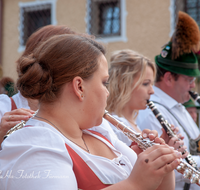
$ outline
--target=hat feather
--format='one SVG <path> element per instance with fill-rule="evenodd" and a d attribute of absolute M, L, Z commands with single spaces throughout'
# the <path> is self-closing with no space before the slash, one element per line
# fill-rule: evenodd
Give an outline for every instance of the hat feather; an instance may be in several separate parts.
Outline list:
<path fill-rule="evenodd" d="M 199 51 L 200 47 L 200 35 L 199 28 L 195 20 L 187 14 L 181 11 L 179 11 L 178 18 L 178 20 L 175 31 L 171 39 L 172 45 L 172 60 L 173 60 L 186 53 L 196 52 Z"/>

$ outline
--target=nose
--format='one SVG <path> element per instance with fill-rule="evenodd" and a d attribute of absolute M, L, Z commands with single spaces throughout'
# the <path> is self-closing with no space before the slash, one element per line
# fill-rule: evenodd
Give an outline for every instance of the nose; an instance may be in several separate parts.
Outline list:
<path fill-rule="evenodd" d="M 107 88 L 106 89 L 107 97 L 108 97 L 110 93 L 109 92 Z"/>
<path fill-rule="evenodd" d="M 196 84 L 195 86 L 195 81 L 193 81 L 190 85 L 191 90 L 193 88 L 195 88 Z"/>
<path fill-rule="evenodd" d="M 150 86 L 149 94 L 151 94 L 149 95 L 154 94 L 154 92 L 153 85 L 150 85 Z"/>

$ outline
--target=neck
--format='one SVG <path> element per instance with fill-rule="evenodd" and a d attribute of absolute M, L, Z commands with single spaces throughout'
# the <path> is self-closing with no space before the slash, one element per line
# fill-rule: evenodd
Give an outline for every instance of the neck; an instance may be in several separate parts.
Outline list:
<path fill-rule="evenodd" d="M 82 131 L 79 127 L 78 123 L 70 112 L 66 111 L 68 110 L 67 108 L 63 110 L 61 105 L 55 104 L 44 104 L 44 103 L 40 105 L 40 107 L 37 116 L 44 118 L 50 121 L 51 123 L 48 123 L 50 124 L 55 128 L 58 130 L 59 129 L 62 134 L 63 132 L 63 135 L 70 139 L 80 139 L 78 138 L 82 137 Z M 51 124 L 52 122 L 55 126 L 54 126 Z"/>
<path fill-rule="evenodd" d="M 89 153 L 90 153 L 90 151 L 83 137 L 83 135 L 82 133 L 80 137 L 75 139 L 71 138 L 72 137 L 67 135 L 69 134 L 63 132 L 62 129 L 60 129 L 51 121 L 43 117 L 35 115 L 35 116 L 37 119 L 42 120 L 50 124 L 51 125 L 56 129 L 64 136 L 69 140 L 81 148 Z M 83 145 L 84 142 L 84 147 Z M 81 138 L 81 142 L 80 140 Z"/>
<path fill-rule="evenodd" d="M 127 108 L 129 107 L 124 107 L 124 109 L 122 111 L 122 115 L 133 125 L 135 125 L 135 121 L 133 117 L 134 110 Z"/>
<path fill-rule="evenodd" d="M 163 87 L 162 82 L 155 82 L 155 84 L 154 85 L 160 89 L 165 92 L 165 89 Z"/>
<path fill-rule="evenodd" d="M 174 89 L 171 88 L 166 85 L 165 84 L 165 83 L 161 81 L 162 82 L 156 82 L 155 85 L 157 87 L 160 89 L 172 98 L 178 102 L 174 94 Z"/>
<path fill-rule="evenodd" d="M 28 104 L 31 110 L 36 111 L 38 109 L 39 105 L 39 101 L 37 99 L 33 99 L 27 98 Z"/>

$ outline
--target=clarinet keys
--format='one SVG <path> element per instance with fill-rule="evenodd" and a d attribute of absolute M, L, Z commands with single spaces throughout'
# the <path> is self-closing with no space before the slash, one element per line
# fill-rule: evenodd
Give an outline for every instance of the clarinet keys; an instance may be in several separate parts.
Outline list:
<path fill-rule="evenodd" d="M 106 111 L 103 117 L 111 123 L 117 128 L 121 130 L 127 137 L 138 144 L 138 145 L 142 150 L 146 150 L 147 148 L 152 146 L 156 144 L 154 141 L 150 141 L 149 139 L 144 139 L 140 133 L 137 133 L 119 121 L 112 116 Z M 190 164 L 186 162 L 181 159 L 180 162 L 179 166 L 176 168 L 179 173 L 183 174 L 184 178 L 185 178 L 189 179 L 191 183 L 195 183 L 200 186 L 200 173 L 195 167 L 194 168 L 192 163 L 190 163 Z M 192 161 L 192 157 L 190 156 L 189 155 L 188 160 Z"/>
<path fill-rule="evenodd" d="M 192 174 L 192 176 L 190 180 L 191 183 L 197 183 L 197 181 L 200 185 L 200 182 L 199 175 L 195 174 Z"/>
<path fill-rule="evenodd" d="M 190 179 L 190 183 L 197 183 L 195 184 L 200 185 L 200 173 L 187 163 L 182 161 L 181 159 L 181 162 L 177 168 L 176 168 L 178 172 L 182 173 L 184 178 L 186 179 Z"/>

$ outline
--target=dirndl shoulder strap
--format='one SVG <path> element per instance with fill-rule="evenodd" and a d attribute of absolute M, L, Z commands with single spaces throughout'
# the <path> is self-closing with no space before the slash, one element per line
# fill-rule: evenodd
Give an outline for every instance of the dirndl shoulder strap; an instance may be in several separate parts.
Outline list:
<path fill-rule="evenodd" d="M 17 109 L 17 107 L 12 97 L 10 97 L 11 103 L 11 111 Z"/>

